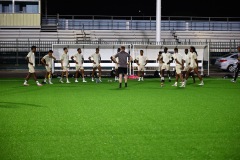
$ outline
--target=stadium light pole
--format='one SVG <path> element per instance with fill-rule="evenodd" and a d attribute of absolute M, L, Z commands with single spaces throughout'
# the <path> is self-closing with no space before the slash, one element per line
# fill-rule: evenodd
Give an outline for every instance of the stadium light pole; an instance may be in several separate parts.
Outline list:
<path fill-rule="evenodd" d="M 45 17 L 47 20 L 47 0 L 45 0 Z"/>
<path fill-rule="evenodd" d="M 156 0 L 156 43 L 160 43 L 161 39 L 161 0 Z"/>

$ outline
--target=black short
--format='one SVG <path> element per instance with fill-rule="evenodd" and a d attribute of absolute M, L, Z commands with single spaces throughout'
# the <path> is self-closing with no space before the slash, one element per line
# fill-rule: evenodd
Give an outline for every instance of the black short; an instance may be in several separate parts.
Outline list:
<path fill-rule="evenodd" d="M 118 74 L 127 74 L 127 68 L 119 67 L 118 68 Z"/>

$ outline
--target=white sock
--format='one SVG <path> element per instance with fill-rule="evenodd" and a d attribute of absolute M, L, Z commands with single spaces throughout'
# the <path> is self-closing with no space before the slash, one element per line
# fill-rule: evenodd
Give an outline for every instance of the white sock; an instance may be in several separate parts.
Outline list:
<path fill-rule="evenodd" d="M 40 84 L 38 83 L 40 82 L 36 81 L 37 84 Z"/>
<path fill-rule="evenodd" d="M 24 83 L 27 83 L 27 80 L 25 80 Z"/>

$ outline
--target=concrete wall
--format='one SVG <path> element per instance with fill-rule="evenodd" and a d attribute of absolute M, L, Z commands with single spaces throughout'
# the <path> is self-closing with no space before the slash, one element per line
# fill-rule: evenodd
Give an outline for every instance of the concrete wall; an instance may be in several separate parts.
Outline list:
<path fill-rule="evenodd" d="M 41 18 L 40 14 L 28 14 L 24 13 L 26 14 L 0 14 L 0 27 L 5 28 L 16 28 L 40 28 L 41 26 Z"/>

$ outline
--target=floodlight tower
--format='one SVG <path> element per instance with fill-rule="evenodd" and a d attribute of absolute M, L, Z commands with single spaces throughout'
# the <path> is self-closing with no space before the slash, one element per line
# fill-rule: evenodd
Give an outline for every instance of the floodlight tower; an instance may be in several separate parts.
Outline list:
<path fill-rule="evenodd" d="M 159 43 L 161 40 L 161 0 L 156 0 L 156 43 Z"/>

